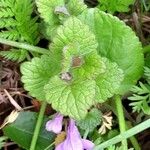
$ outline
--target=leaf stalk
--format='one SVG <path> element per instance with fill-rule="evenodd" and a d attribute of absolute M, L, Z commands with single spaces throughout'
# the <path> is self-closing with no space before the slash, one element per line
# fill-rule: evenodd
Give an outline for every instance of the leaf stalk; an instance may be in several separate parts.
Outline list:
<path fill-rule="evenodd" d="M 38 139 L 38 137 L 41 127 L 44 116 L 45 110 L 46 110 L 47 102 L 43 102 L 41 106 L 39 114 L 36 125 L 32 139 L 31 143 L 30 148 L 29 150 L 35 150 L 37 141 Z"/>

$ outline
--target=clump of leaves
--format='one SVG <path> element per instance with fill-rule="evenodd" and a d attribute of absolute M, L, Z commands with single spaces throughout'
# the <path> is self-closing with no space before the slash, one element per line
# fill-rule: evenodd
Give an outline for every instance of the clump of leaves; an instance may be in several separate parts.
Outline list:
<path fill-rule="evenodd" d="M 18 0 L 0 0 L 0 30 L 1 28 L 0 37 L 2 38 L 6 38 L 12 40 L 24 42 L 29 42 L 27 43 L 35 45 L 37 44 L 39 40 L 38 31 L 38 24 L 36 23 L 37 19 L 37 17 L 32 17 L 33 9 L 33 4 L 32 0 L 26 0 L 22 1 Z M 5 57 L 6 59 L 10 59 L 14 61 L 18 61 L 20 62 L 24 60 L 27 57 L 28 53 L 25 49 L 14 49 L 14 48 L 9 51 L 2 51 L 1 50 L 0 55 Z"/>
<path fill-rule="evenodd" d="M 84 24 L 78 19 L 74 17 L 70 17 L 69 19 L 65 21 L 64 25 L 57 29 L 57 33 L 53 40 L 53 42 L 50 47 L 53 54 L 53 58 L 49 56 L 43 56 L 40 58 L 35 58 L 30 62 L 23 63 L 21 67 L 21 71 L 23 75 L 22 80 L 25 84 L 25 88 L 30 91 L 31 95 L 36 97 L 41 100 L 45 100 L 46 99 L 48 103 L 51 103 L 53 108 L 65 115 L 68 115 L 76 119 L 81 119 L 85 117 L 89 108 L 96 102 L 104 102 L 107 98 L 112 96 L 114 92 L 118 89 L 121 82 L 123 78 L 123 73 L 116 63 L 111 63 L 108 59 L 100 57 L 96 52 L 97 44 L 94 34 L 89 30 L 88 26 Z M 76 57 L 82 62 L 79 66 L 73 65 Z M 100 86 L 107 86 L 108 90 Z M 72 76 L 69 78 L 66 76 Z M 103 84 L 106 82 L 106 85 Z M 39 70 L 37 73 L 37 69 Z"/>
<path fill-rule="evenodd" d="M 115 94 L 118 93 L 125 93 L 135 82 L 140 76 L 142 72 L 143 61 L 143 57 L 141 49 L 141 44 L 131 29 L 118 19 L 110 15 L 105 14 L 97 9 L 89 9 L 85 8 L 79 16 L 77 12 L 79 8 L 75 11 L 75 7 L 72 8 L 71 5 L 64 4 L 65 9 L 73 16 L 67 16 L 60 23 L 60 15 L 55 15 L 55 8 L 63 4 L 58 1 L 54 3 L 50 2 L 46 6 L 44 1 L 37 0 L 38 9 L 45 23 L 59 22 L 58 26 L 53 24 L 53 25 L 56 30 L 49 48 L 51 55 L 44 55 L 39 58 L 33 58 L 30 62 L 26 62 L 21 65 L 22 81 L 26 90 L 30 92 L 30 95 L 40 100 L 49 102 L 54 109 L 65 115 L 67 115 L 77 120 L 83 119 L 92 105 L 104 102 Z M 51 8 L 52 13 L 44 13 L 45 7 Z M 72 9 L 68 9 L 69 5 Z M 60 14 L 64 14 L 64 12 L 60 12 Z M 80 2 L 75 0 L 74 0 L 74 2 Z M 126 60 L 127 56 L 129 60 Z"/>
<path fill-rule="evenodd" d="M 145 70 L 144 74 L 146 79 L 148 83 L 147 85 L 147 83 L 143 84 L 142 82 L 139 82 L 139 85 L 135 86 L 133 86 L 133 88 L 131 90 L 134 94 L 127 99 L 131 100 L 131 103 L 128 105 L 132 106 L 133 112 L 138 112 L 138 114 L 141 110 L 142 111 L 146 114 L 149 115 L 150 113 L 150 109 L 149 105 L 150 101 L 150 81 L 149 83 L 150 79 L 150 69 L 146 67 L 145 66 Z"/>
<path fill-rule="evenodd" d="M 106 11 L 113 14 L 115 12 L 128 12 L 129 10 L 129 6 L 133 4 L 134 4 L 135 0 L 98 0 L 100 4 L 99 4 L 98 8 L 99 6 L 100 10 Z"/>

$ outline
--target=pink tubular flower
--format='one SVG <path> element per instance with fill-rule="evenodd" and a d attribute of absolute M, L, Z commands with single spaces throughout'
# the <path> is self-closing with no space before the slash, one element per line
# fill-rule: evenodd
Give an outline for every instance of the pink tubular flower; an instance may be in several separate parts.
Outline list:
<path fill-rule="evenodd" d="M 68 127 L 67 136 L 66 140 L 57 146 L 55 150 L 92 150 L 94 148 L 94 144 L 90 141 L 88 140 L 82 139 L 78 130 L 75 124 L 74 120 L 71 119 Z"/>
<path fill-rule="evenodd" d="M 51 131 L 57 134 L 59 134 L 61 132 L 62 128 L 63 115 L 62 115 L 58 113 L 57 113 L 55 117 L 51 120 L 46 123 L 46 129 L 47 131 Z"/>

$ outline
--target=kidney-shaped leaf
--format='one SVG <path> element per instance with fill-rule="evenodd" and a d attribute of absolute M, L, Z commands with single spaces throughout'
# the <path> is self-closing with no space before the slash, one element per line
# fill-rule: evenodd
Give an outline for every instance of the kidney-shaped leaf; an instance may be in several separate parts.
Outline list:
<path fill-rule="evenodd" d="M 119 20 L 118 18 L 100 11 L 97 9 L 89 9 L 80 16 L 79 17 L 84 23 L 88 24 L 95 34 L 97 40 L 99 44 L 98 47 L 98 51 L 101 55 L 106 57 L 112 61 L 116 62 L 120 68 L 124 71 L 125 76 L 120 89 L 120 93 L 122 94 L 129 90 L 133 84 L 135 84 L 141 75 L 143 71 L 143 64 L 144 60 L 142 50 L 141 44 L 135 34 L 131 29 L 131 28 L 127 26 L 124 22 Z"/>
<path fill-rule="evenodd" d="M 44 55 L 40 57 L 42 58 L 36 58 L 36 57 L 31 60 L 31 62 L 26 62 L 21 65 L 21 72 L 23 76 L 22 77 L 22 81 L 24 84 L 24 88 L 28 91 L 29 91 L 31 96 L 35 97 L 39 100 L 45 100 L 45 94 L 44 89 L 43 89 L 45 85 L 49 80 L 52 76 L 60 72 L 60 64 L 55 58 L 51 56 Z"/>

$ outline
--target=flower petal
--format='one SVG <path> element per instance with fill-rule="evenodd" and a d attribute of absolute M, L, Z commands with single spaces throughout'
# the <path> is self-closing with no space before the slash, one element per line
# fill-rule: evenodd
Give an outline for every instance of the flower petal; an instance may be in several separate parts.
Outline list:
<path fill-rule="evenodd" d="M 67 137 L 65 141 L 57 146 L 55 150 L 83 150 L 83 146 L 81 137 L 79 132 L 75 124 L 74 120 L 71 119 L 68 127 L 67 133 Z"/>
<path fill-rule="evenodd" d="M 83 149 L 88 150 L 93 150 L 94 146 L 94 142 L 93 144 L 91 141 L 84 139 L 82 139 Z"/>
<path fill-rule="evenodd" d="M 46 129 L 47 131 L 51 131 L 57 134 L 61 132 L 62 128 L 62 126 L 63 116 L 60 114 L 56 114 L 56 116 L 51 120 L 46 123 Z"/>
<path fill-rule="evenodd" d="M 65 150 L 63 147 L 63 143 L 65 142 L 62 143 L 57 146 L 56 146 L 55 150 Z"/>
<path fill-rule="evenodd" d="M 64 143 L 64 145 L 66 149 L 67 150 L 83 150 L 82 140 L 79 132 L 75 124 L 75 121 L 72 119 L 70 119 L 70 123 L 69 124 L 67 133 L 67 137 Z"/>

